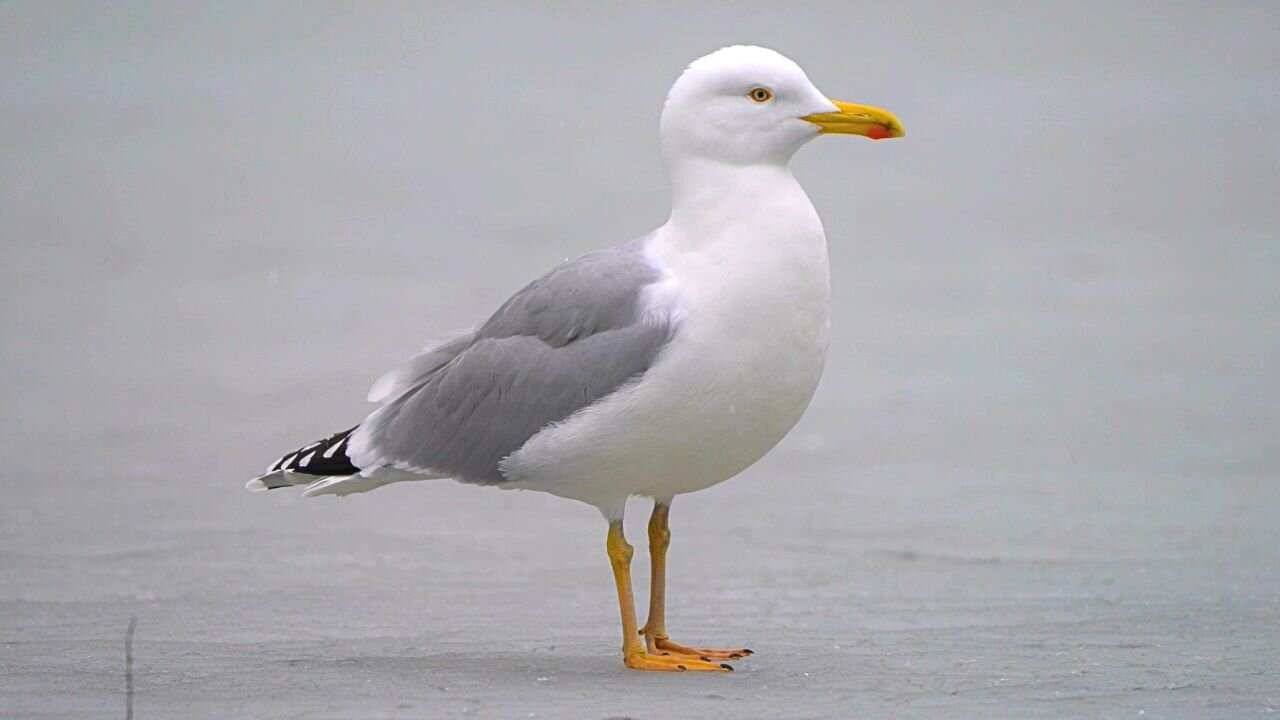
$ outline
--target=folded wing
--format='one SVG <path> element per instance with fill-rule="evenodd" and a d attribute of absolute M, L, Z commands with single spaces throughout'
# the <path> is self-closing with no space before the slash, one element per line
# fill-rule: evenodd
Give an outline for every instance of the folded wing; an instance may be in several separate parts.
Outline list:
<path fill-rule="evenodd" d="M 502 484 L 499 462 L 542 429 L 607 396 L 648 369 L 674 331 L 669 318 L 642 313 L 643 291 L 662 276 L 644 256 L 641 241 L 583 256 L 563 264 L 519 291 L 473 334 L 462 336 L 415 358 L 380 381 L 369 395 L 385 402 L 353 432 L 347 451 L 354 465 L 362 469 L 383 468 L 448 477 L 479 484 Z"/>

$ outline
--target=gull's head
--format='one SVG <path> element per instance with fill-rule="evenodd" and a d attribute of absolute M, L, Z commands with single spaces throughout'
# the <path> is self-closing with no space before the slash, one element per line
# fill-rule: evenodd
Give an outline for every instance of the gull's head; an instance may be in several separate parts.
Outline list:
<path fill-rule="evenodd" d="M 819 91 L 795 62 L 770 49 L 752 46 L 729 46 L 692 62 L 672 87 L 663 110 L 660 131 L 663 149 L 669 163 L 688 156 L 737 164 L 786 163 L 800 146 L 820 134 L 848 134 L 880 139 L 904 136 L 901 124 L 890 112 L 874 107 L 834 101 Z"/>

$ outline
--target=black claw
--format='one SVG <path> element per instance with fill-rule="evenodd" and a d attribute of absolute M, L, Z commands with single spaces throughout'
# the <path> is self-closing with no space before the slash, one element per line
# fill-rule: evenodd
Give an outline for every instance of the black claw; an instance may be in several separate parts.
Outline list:
<path fill-rule="evenodd" d="M 731 658 L 729 659 L 739 659 L 745 656 L 739 653 L 731 653 L 729 657 Z"/>
<path fill-rule="evenodd" d="M 711 661 L 709 657 L 705 656 L 699 656 L 699 659 L 706 662 L 710 662 Z"/>
<path fill-rule="evenodd" d="M 742 652 L 747 655 L 751 655 L 755 653 L 752 650 L 748 649 L 743 649 Z"/>
<path fill-rule="evenodd" d="M 677 668 L 682 671 L 686 671 L 687 669 L 688 668 L 684 665 L 677 665 Z"/>
<path fill-rule="evenodd" d="M 725 663 L 721 663 L 720 667 L 727 670 L 728 671 L 733 672 L 734 668 L 730 665 Z"/>

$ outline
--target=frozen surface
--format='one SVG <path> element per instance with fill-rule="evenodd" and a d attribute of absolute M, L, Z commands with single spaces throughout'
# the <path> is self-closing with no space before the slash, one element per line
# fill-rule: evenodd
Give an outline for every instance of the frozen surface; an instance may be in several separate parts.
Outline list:
<path fill-rule="evenodd" d="M 436 718 L 1256 717 L 1280 711 L 1280 135 L 1280 10 L 1264 2 L 1203 9 L 1144 3 L 990 11 L 946 3 L 616 11 L 424 9 L 388 5 L 146 8 L 0 4 L 0 458 L 0 718 L 76 718 L 124 716 L 124 628 L 135 615 L 135 718 Z M 593 509 L 547 497 L 436 483 L 402 485 L 343 500 L 243 492 L 242 483 L 287 449 L 357 421 L 369 382 L 433 335 L 478 321 L 525 280 L 565 257 L 631 238 L 661 222 L 666 200 L 654 133 L 660 98 L 684 62 L 728 42 L 767 43 L 796 58 L 832 96 L 892 108 L 910 135 L 892 144 L 823 138 L 794 163 L 828 225 L 837 308 L 830 365 L 814 407 L 782 447 L 733 482 L 675 503 L 669 620 L 676 640 L 756 649 L 732 676 L 654 675 L 623 670 L 602 523 Z M 642 503 L 630 517 L 639 593 L 645 590 Z"/>

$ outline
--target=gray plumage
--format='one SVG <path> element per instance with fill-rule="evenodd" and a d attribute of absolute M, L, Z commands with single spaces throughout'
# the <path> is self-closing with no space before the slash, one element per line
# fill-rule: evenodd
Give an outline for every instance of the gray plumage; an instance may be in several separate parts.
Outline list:
<path fill-rule="evenodd" d="M 672 325 L 663 319 L 641 319 L 639 304 L 642 291 L 661 277 L 644 257 L 642 240 L 565 262 L 516 293 L 481 328 L 413 358 L 374 386 L 370 397 L 386 403 L 366 419 L 352 437 L 350 454 L 357 468 L 389 467 L 490 485 L 505 481 L 497 464 L 542 429 L 603 398 L 647 370 L 672 335 Z"/>

